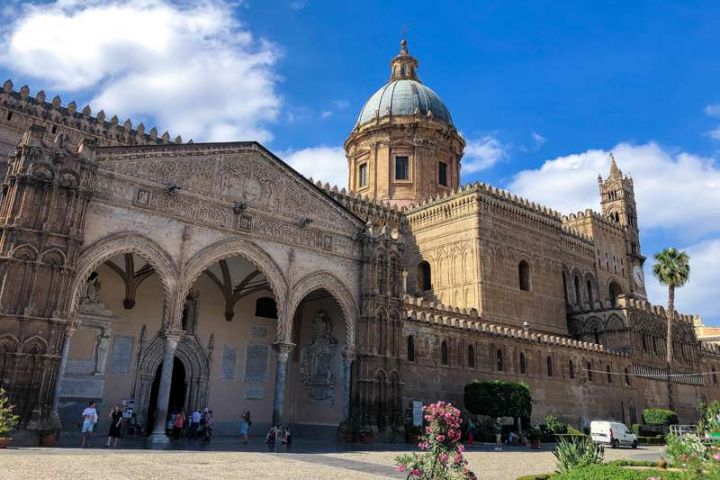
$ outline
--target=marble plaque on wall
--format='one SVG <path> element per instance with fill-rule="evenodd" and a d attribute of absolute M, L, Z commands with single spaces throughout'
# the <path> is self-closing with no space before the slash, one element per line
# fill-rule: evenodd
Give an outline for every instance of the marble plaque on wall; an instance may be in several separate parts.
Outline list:
<path fill-rule="evenodd" d="M 65 377 L 61 380 L 60 389 L 60 396 L 65 397 L 74 397 L 100 399 L 103 395 L 104 384 L 104 380 L 100 378 L 87 377 L 83 378 Z"/>
<path fill-rule="evenodd" d="M 247 386 L 245 389 L 245 399 L 264 399 L 264 387 Z"/>
<path fill-rule="evenodd" d="M 237 380 L 236 379 L 237 347 L 230 345 L 223 345 L 221 357 L 220 374 L 220 380 L 228 382 Z"/>
<path fill-rule="evenodd" d="M 253 338 L 267 338 L 268 336 L 268 328 L 269 327 L 265 326 L 254 325 L 252 328 L 252 334 Z"/>
<path fill-rule="evenodd" d="M 247 344 L 246 349 L 245 367 L 244 376 L 244 381 L 250 383 L 263 383 L 267 380 L 268 368 L 269 348 L 267 345 L 259 344 Z"/>
<path fill-rule="evenodd" d="M 110 369 L 111 373 L 128 373 L 130 369 L 134 344 L 134 337 L 128 336 L 118 335 L 114 336 L 110 363 L 111 361 Z"/>

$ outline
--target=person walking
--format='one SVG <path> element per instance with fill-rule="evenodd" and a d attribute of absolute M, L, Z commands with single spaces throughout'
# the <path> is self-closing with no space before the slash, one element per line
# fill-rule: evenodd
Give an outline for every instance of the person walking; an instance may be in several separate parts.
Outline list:
<path fill-rule="evenodd" d="M 96 407 L 96 402 L 92 401 L 88 405 L 83 411 L 81 415 L 83 419 L 81 430 L 81 447 L 85 447 L 87 443 L 87 437 L 92 435 L 95 425 L 98 421 L 98 417 Z"/>
<path fill-rule="evenodd" d="M 191 414 L 190 421 L 190 431 L 189 435 L 191 439 L 196 439 L 198 435 L 201 425 L 202 415 L 199 409 L 197 409 Z"/>
<path fill-rule="evenodd" d="M 242 417 L 240 428 L 240 432 L 243 438 L 243 442 L 247 445 L 248 441 L 248 437 L 250 430 L 252 422 L 251 421 L 251 415 L 249 409 Z"/>
<path fill-rule="evenodd" d="M 107 440 L 105 447 L 108 448 L 111 446 L 111 442 L 113 443 L 112 447 L 117 447 L 117 443 L 119 438 L 121 434 L 123 419 L 123 413 L 120 405 L 115 405 L 112 410 L 109 416 L 111 422 Z"/>
<path fill-rule="evenodd" d="M 212 434 L 214 424 L 213 411 L 206 408 L 203 418 L 203 422 L 204 440 L 206 441 L 210 441 Z"/>
<path fill-rule="evenodd" d="M 502 422 L 500 418 L 499 417 L 495 419 L 494 428 L 494 432 L 496 436 L 496 444 L 495 451 L 501 451 L 502 449 Z"/>
<path fill-rule="evenodd" d="M 174 423 L 174 427 L 173 432 L 174 440 L 178 441 L 182 437 L 183 431 L 185 424 L 186 419 L 185 414 L 182 408 L 176 415 Z"/>

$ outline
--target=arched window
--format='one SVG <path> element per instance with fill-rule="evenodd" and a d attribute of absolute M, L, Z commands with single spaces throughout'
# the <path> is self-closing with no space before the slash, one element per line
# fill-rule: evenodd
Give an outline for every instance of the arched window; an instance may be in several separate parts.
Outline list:
<path fill-rule="evenodd" d="M 552 358 L 549 356 L 548 355 L 546 362 L 547 360 L 547 373 L 548 377 L 552 377 L 553 375 L 553 369 Z"/>
<path fill-rule="evenodd" d="M 644 332 L 641 336 L 643 350 L 646 354 L 648 351 L 647 340 L 647 336 Z"/>
<path fill-rule="evenodd" d="M 592 382 L 593 380 L 593 375 L 591 362 L 587 361 L 589 362 L 586 362 L 586 366 L 588 377 L 588 381 Z"/>
<path fill-rule="evenodd" d="M 576 303 L 578 305 L 582 304 L 582 300 L 580 286 L 580 281 L 579 279 L 576 275 L 574 278 L 574 287 L 575 291 Z"/>
<path fill-rule="evenodd" d="M 520 355 L 519 359 L 520 367 L 520 373 L 525 374 L 527 373 L 527 369 L 526 360 L 525 354 L 521 352 Z"/>
<path fill-rule="evenodd" d="M 609 295 L 612 305 L 616 305 L 617 300 L 618 296 L 619 296 L 623 294 L 623 290 L 622 289 L 618 283 L 614 281 L 612 281 L 609 286 Z"/>
<path fill-rule="evenodd" d="M 531 283 L 530 275 L 530 271 L 529 264 L 524 260 L 519 263 L 518 269 L 519 279 L 519 288 L 524 291 L 530 291 Z"/>
<path fill-rule="evenodd" d="M 449 363 L 448 346 L 446 341 L 441 342 L 441 361 L 443 365 L 448 365 Z"/>
<path fill-rule="evenodd" d="M 611 367 L 608 365 L 606 368 L 607 375 L 607 379 L 608 383 L 612 383 L 612 376 Z"/>
<path fill-rule="evenodd" d="M 417 271 L 418 271 L 418 283 L 422 291 L 427 291 L 432 289 L 431 266 L 427 261 L 423 261 L 419 263 Z"/>
<path fill-rule="evenodd" d="M 570 360 L 569 363 L 569 376 L 571 379 L 575 379 L 575 373 L 574 364 L 572 360 Z"/>
<path fill-rule="evenodd" d="M 496 354 L 496 370 L 499 371 L 503 371 L 503 353 L 501 349 L 497 349 Z"/>
<path fill-rule="evenodd" d="M 263 297 L 256 300 L 255 316 L 260 317 L 276 319 L 278 318 L 277 313 L 277 307 L 276 303 L 274 299 L 269 297 Z"/>
<path fill-rule="evenodd" d="M 414 337 L 413 335 L 409 335 L 407 339 L 407 357 L 408 361 L 414 361 L 415 359 L 415 354 Z"/>
<path fill-rule="evenodd" d="M 594 300 L 593 299 L 592 286 L 592 282 L 589 280 L 587 280 L 586 283 L 587 290 L 587 294 L 588 302 L 592 305 Z"/>
<path fill-rule="evenodd" d="M 625 381 L 625 385 L 627 386 L 630 386 L 630 378 L 629 371 L 626 367 L 624 370 Z"/>
<path fill-rule="evenodd" d="M 562 272 L 562 277 L 563 291 L 564 297 L 566 304 L 569 304 L 568 292 L 567 285 L 567 278 L 565 272 Z"/>
<path fill-rule="evenodd" d="M 475 368 L 475 351 L 473 345 L 469 345 L 467 353 L 468 357 L 468 367 L 471 368 Z"/>
<path fill-rule="evenodd" d="M 593 332 L 594 336 L 594 340 L 596 344 L 601 344 L 600 334 L 598 329 L 599 328 L 595 327 Z"/>

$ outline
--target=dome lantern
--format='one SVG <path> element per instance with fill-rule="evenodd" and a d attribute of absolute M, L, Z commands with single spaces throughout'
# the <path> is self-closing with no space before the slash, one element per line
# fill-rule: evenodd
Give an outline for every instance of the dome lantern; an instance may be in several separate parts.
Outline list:
<path fill-rule="evenodd" d="M 401 47 L 399 55 L 392 59 L 391 64 L 391 74 L 390 81 L 403 80 L 412 80 L 419 81 L 417 74 L 418 60 L 408 53 L 407 42 L 404 38 L 401 42 Z"/>

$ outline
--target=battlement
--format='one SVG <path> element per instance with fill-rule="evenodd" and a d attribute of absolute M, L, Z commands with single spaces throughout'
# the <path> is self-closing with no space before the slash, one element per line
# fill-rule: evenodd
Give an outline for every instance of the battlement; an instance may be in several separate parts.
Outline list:
<path fill-rule="evenodd" d="M 717 357 L 720 357 L 720 345 L 714 343 L 706 342 L 701 340 L 699 343 L 702 354 L 709 355 Z"/>
<path fill-rule="evenodd" d="M 646 301 L 637 299 L 624 295 L 620 295 L 617 300 L 619 307 L 626 309 L 631 309 L 656 316 L 663 319 L 666 319 L 666 312 L 665 308 L 659 305 L 653 305 Z M 675 320 L 687 322 L 694 326 L 695 315 L 681 314 L 675 311 Z"/>
<path fill-rule="evenodd" d="M 604 345 L 580 341 L 565 337 L 545 334 L 541 334 L 518 328 L 483 322 L 476 309 L 461 309 L 428 301 L 420 297 L 404 295 L 404 304 L 408 319 L 469 331 L 507 338 L 514 338 L 554 346 L 560 346 L 622 357 L 629 357 L 627 353 L 607 349 Z"/>
<path fill-rule="evenodd" d="M 105 112 L 101 110 L 93 117 L 91 108 L 88 104 L 79 110 L 76 102 L 72 101 L 64 106 L 60 97 L 56 96 L 48 103 L 44 90 L 40 90 L 34 97 L 30 95 L 30 88 L 26 85 L 14 92 L 12 80 L 6 80 L 0 93 L 0 106 L 8 109 L 11 113 L 16 112 L 45 120 L 50 123 L 76 130 L 105 141 L 112 145 L 120 144 L 125 145 L 159 145 L 173 143 L 178 144 L 182 143 L 182 139 L 178 134 L 173 141 L 168 131 L 158 135 L 158 129 L 153 127 L 146 134 L 144 124 L 140 123 L 134 128 L 130 119 L 125 120 L 121 125 L 118 116 L 114 115 L 107 121 Z M 11 114 L 7 115 L 6 121 L 12 122 L 16 121 Z M 30 125 L 19 125 L 24 130 Z"/>
<path fill-rule="evenodd" d="M 588 209 L 567 215 L 563 215 L 561 218 L 563 224 L 570 224 L 586 220 L 590 220 L 597 223 L 602 227 L 612 230 L 621 236 L 624 230 L 621 225 L 600 213 L 588 208 Z"/>
<path fill-rule="evenodd" d="M 404 208 L 400 209 L 395 205 L 385 202 L 379 201 L 355 192 L 348 192 L 344 187 L 342 188 L 309 178 L 309 181 L 324 191 L 343 206 L 357 215 L 364 217 L 368 217 L 382 219 L 388 223 L 397 226 L 402 224 Z"/>

